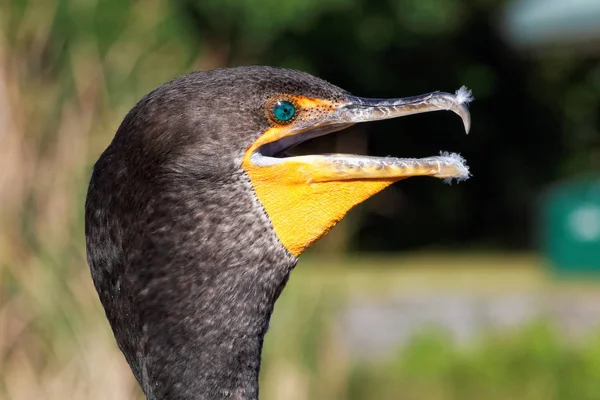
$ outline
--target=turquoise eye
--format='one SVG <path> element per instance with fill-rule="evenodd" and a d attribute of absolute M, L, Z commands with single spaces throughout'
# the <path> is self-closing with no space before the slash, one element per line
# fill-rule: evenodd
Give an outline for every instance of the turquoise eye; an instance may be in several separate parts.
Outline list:
<path fill-rule="evenodd" d="M 295 116 L 296 110 L 294 104 L 288 101 L 283 100 L 275 103 L 273 110 L 273 115 L 278 121 L 283 122 L 289 122 Z"/>

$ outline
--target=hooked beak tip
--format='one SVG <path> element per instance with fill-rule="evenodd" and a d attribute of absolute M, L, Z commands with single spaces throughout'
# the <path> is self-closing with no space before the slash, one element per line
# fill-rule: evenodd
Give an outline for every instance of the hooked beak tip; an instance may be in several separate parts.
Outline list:
<path fill-rule="evenodd" d="M 471 120 L 469 111 L 467 105 L 474 100 L 474 96 L 472 95 L 472 91 L 465 86 L 461 86 L 455 93 L 455 97 L 457 102 L 461 106 L 457 112 L 463 121 L 464 126 L 466 134 L 469 134 L 471 125 Z"/>

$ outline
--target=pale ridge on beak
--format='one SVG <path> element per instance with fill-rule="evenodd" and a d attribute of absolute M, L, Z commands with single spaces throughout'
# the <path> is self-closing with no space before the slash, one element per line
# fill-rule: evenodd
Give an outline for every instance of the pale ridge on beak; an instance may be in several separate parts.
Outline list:
<path fill-rule="evenodd" d="M 339 108 L 339 122 L 350 122 L 357 123 L 388 119 L 409 115 L 434 111 L 445 110 L 453 111 L 460 116 L 463 122 L 466 133 L 469 134 L 471 123 L 470 114 L 466 104 L 474 100 L 471 92 L 464 85 L 454 93 L 436 92 L 412 97 L 393 99 L 374 99 L 357 97 L 353 97 L 349 103 Z"/>

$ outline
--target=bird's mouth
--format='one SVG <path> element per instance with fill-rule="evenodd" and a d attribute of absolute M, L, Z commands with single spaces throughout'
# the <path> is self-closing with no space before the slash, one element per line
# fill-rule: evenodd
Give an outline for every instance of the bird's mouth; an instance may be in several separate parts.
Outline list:
<path fill-rule="evenodd" d="M 396 181 L 416 176 L 430 176 L 438 178 L 463 180 L 469 178 L 469 170 L 463 158 L 457 154 L 443 153 L 438 156 L 417 159 L 413 158 L 378 157 L 348 154 L 331 154 L 288 156 L 283 152 L 289 148 L 309 139 L 346 128 L 357 123 L 394 118 L 407 115 L 440 110 L 450 110 L 461 116 L 466 132 L 470 127 L 470 116 L 467 105 L 472 99 L 470 93 L 464 86 L 454 94 L 438 92 L 413 97 L 396 99 L 369 99 L 350 96 L 341 101 L 289 96 L 285 96 L 287 105 L 292 104 L 297 112 L 296 118 L 285 124 L 275 124 L 267 130 L 246 150 L 242 164 L 258 199 L 262 204 L 280 241 L 296 257 L 338 222 L 348 210 Z"/>
<path fill-rule="evenodd" d="M 412 97 L 395 99 L 375 99 L 352 97 L 339 105 L 328 102 L 324 105 L 316 101 L 311 107 L 320 107 L 319 118 L 305 118 L 295 122 L 289 126 L 277 127 L 270 130 L 272 135 L 264 134 L 255 144 L 250 153 L 250 162 L 258 167 L 267 167 L 286 164 L 307 172 L 305 179 L 309 182 L 322 182 L 338 180 L 393 178 L 402 179 L 414 176 L 429 176 L 446 179 L 466 180 L 469 176 L 469 170 L 463 158 L 457 154 L 444 152 L 437 156 L 422 158 L 377 157 L 349 154 L 328 154 L 292 156 L 285 151 L 310 139 L 347 128 L 357 123 L 388 119 L 414 114 L 442 110 L 451 110 L 462 118 L 465 130 L 468 134 L 470 127 L 470 115 L 467 105 L 472 99 L 471 94 L 465 87 L 461 87 L 455 94 L 436 92 Z"/>

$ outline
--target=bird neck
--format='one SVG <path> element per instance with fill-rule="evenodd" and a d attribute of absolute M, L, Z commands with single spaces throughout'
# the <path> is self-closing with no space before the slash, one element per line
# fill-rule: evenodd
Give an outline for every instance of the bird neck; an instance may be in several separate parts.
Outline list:
<path fill-rule="evenodd" d="M 151 232 L 137 248 L 143 249 L 136 261 L 137 255 L 131 256 L 137 272 L 135 277 L 140 293 L 135 311 L 140 312 L 141 348 L 136 359 L 139 381 L 150 399 L 228 399 L 253 400 L 258 398 L 258 381 L 263 341 L 275 303 L 297 261 L 279 243 L 264 212 L 249 191 L 240 189 L 249 183 L 242 181 L 207 195 L 206 190 L 186 194 L 187 202 L 180 202 L 181 190 L 193 190 L 188 187 L 178 189 L 178 197 L 166 196 L 150 208 L 153 216 L 142 220 L 153 221 L 146 231 Z"/>
<path fill-rule="evenodd" d="M 182 291 L 178 308 L 186 311 L 171 311 L 170 315 L 163 315 L 167 323 L 150 318 L 146 324 L 146 352 L 142 360 L 148 360 L 142 370 L 142 385 L 149 398 L 162 399 L 228 399 L 251 400 L 258 399 L 258 382 L 263 342 L 275 302 L 288 276 L 272 269 L 269 279 L 257 279 L 251 276 L 234 276 L 226 271 L 212 275 L 197 276 L 194 284 L 190 284 L 190 292 Z"/>

